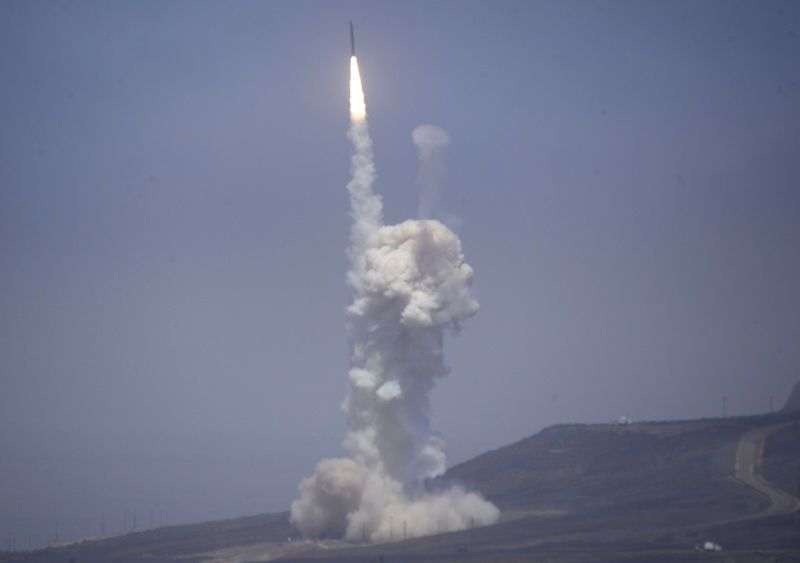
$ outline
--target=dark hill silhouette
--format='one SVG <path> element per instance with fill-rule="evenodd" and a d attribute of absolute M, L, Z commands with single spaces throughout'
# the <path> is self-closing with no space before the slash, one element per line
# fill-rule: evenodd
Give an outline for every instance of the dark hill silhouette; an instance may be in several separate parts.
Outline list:
<path fill-rule="evenodd" d="M 794 387 L 784 406 L 782 410 L 784 412 L 800 412 L 800 381 Z"/>
<path fill-rule="evenodd" d="M 750 418 L 703 421 L 614 425 L 566 425 L 550 427 L 535 435 L 505 447 L 487 453 L 452 468 L 445 476 L 472 484 L 503 510 L 548 507 L 572 512 L 614 507 L 635 510 L 691 510 L 690 519 L 724 518 L 746 511 L 758 510 L 759 499 L 732 494 L 737 486 L 730 479 L 738 437 L 755 424 Z"/>
<path fill-rule="evenodd" d="M 705 561 L 710 555 L 697 548 L 709 540 L 724 546 L 719 560 L 750 561 L 797 560 L 800 556 L 800 517 L 791 503 L 776 511 L 775 489 L 757 490 L 739 477 L 752 467 L 775 486 L 796 495 L 800 470 L 800 413 L 779 413 L 774 415 L 672 422 L 556 426 L 453 467 L 442 479 L 459 481 L 478 490 L 502 509 L 500 523 L 484 528 L 375 545 L 355 545 L 333 540 L 287 542 L 287 536 L 296 534 L 289 525 L 286 513 L 159 529 L 29 552 L 0 555 L 0 561 L 174 561 L 254 561 L 258 560 L 391 561 Z M 740 447 L 741 436 L 752 436 L 747 448 Z"/>

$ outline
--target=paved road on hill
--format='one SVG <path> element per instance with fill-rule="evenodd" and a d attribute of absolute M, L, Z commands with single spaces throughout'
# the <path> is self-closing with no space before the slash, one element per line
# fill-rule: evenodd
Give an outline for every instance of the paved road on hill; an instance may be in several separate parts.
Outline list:
<path fill-rule="evenodd" d="M 772 504 L 762 512 L 750 516 L 750 518 L 771 516 L 793 512 L 800 507 L 800 500 L 763 479 L 760 474 L 760 470 L 765 440 L 772 432 L 789 425 L 799 423 L 796 421 L 759 428 L 747 432 L 740 437 L 736 455 L 735 468 L 735 478 L 767 496 Z"/>

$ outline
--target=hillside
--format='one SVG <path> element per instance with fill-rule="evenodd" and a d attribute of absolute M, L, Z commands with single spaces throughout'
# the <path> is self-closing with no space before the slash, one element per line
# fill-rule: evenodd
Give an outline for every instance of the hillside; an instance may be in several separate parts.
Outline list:
<path fill-rule="evenodd" d="M 783 407 L 782 412 L 796 412 L 800 411 L 800 381 L 794 387 L 791 393 Z"/>
<path fill-rule="evenodd" d="M 264 561 L 268 560 L 385 561 L 524 561 L 534 558 L 549 561 L 641 560 L 668 561 L 704 560 L 710 555 L 694 549 L 708 540 L 723 544 L 725 551 L 714 556 L 720 560 L 757 561 L 800 556 L 800 514 L 789 509 L 768 517 L 759 517 L 772 504 L 768 495 L 734 477 L 736 466 L 761 467 L 764 477 L 796 494 L 800 469 L 800 412 L 767 416 L 628 424 L 564 425 L 550 427 L 526 439 L 486 453 L 452 468 L 444 477 L 480 491 L 502 509 L 501 522 L 490 527 L 378 545 L 354 545 L 332 540 L 286 542 L 287 536 L 295 534 L 287 522 L 287 513 L 159 529 L 26 553 L 4 554 L 1 561 L 101 561 L 105 560 L 192 561 Z M 763 458 L 748 459 L 739 444 L 742 435 L 766 436 L 751 446 L 759 457 L 763 441 Z"/>
<path fill-rule="evenodd" d="M 733 494 L 730 479 L 738 436 L 758 423 L 750 418 L 703 421 L 617 425 L 566 425 L 550 427 L 524 440 L 485 454 L 452 468 L 446 475 L 473 485 L 504 510 L 546 506 L 571 512 L 616 507 L 641 511 L 656 508 L 660 514 L 668 510 L 691 510 L 692 519 L 722 518 L 757 509 L 759 500 Z"/>
<path fill-rule="evenodd" d="M 766 462 L 763 473 L 765 478 L 795 496 L 800 497 L 800 424 L 797 424 L 778 429 L 770 436 L 765 445 L 764 457 Z"/>

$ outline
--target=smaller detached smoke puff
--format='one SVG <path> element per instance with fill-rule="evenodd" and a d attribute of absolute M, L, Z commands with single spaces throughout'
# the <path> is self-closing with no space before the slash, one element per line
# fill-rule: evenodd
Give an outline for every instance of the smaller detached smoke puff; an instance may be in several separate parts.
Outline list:
<path fill-rule="evenodd" d="M 422 219 L 430 219 L 438 192 L 439 185 L 444 175 L 445 170 L 441 154 L 450 142 L 449 134 L 442 128 L 429 124 L 424 124 L 415 128 L 412 133 L 412 139 L 418 150 L 421 163 L 419 179 L 422 189 L 419 200 L 418 217 Z"/>
<path fill-rule="evenodd" d="M 400 525 L 410 537 L 495 523 L 499 516 L 498 509 L 479 495 L 456 486 L 435 491 L 426 490 L 426 481 L 442 474 L 446 468 L 445 442 L 430 426 L 428 393 L 449 370 L 444 362 L 443 345 L 445 330 L 458 330 L 462 321 L 476 313 L 479 304 L 469 295 L 473 271 L 464 261 L 459 238 L 438 220 L 409 220 L 394 226 L 382 226 L 382 201 L 372 190 L 375 173 L 357 62 L 351 57 L 351 127 L 348 135 L 354 146 L 352 178 L 349 184 L 352 222 L 348 281 L 354 291 L 354 300 L 348 310 L 353 348 L 349 376 L 350 392 L 343 405 L 350 429 L 344 444 L 352 457 L 320 460 L 313 475 L 299 483 L 300 498 L 292 503 L 290 521 L 308 536 L 339 536 L 351 540 L 381 541 L 400 538 Z M 415 130 L 414 139 L 420 149 L 423 170 L 448 142 L 447 133 L 431 125 Z"/>

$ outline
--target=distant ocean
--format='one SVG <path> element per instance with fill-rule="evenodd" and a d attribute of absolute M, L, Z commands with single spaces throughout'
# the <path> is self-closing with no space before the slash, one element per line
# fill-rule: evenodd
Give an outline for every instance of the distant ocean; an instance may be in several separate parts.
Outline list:
<path fill-rule="evenodd" d="M 287 510 L 296 493 L 299 479 L 312 472 L 318 455 L 311 447 L 305 454 L 271 451 L 268 444 L 258 444 L 256 448 L 239 452 L 182 452 L 178 455 L 151 455 L 141 452 L 131 456 L 95 451 L 79 453 L 65 452 L 38 454 L 5 451 L 0 458 L 0 550 L 21 550 L 119 532 L 222 519 Z"/>

